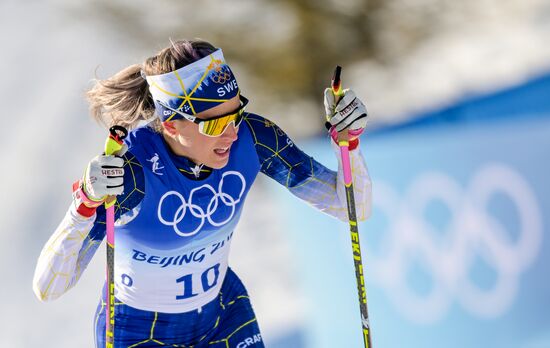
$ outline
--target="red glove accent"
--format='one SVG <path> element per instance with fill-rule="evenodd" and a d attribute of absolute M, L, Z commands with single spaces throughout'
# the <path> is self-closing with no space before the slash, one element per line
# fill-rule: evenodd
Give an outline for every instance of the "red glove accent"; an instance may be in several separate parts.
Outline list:
<path fill-rule="evenodd" d="M 358 147 L 359 143 L 359 138 L 356 138 L 352 140 L 349 140 L 349 143 L 348 150 L 351 151 L 355 150 Z"/>
<path fill-rule="evenodd" d="M 76 207 L 77 212 L 82 216 L 88 218 L 94 215 L 98 206 L 102 204 L 102 202 L 95 202 L 89 199 L 86 195 L 82 188 L 81 181 L 74 182 L 72 187 L 73 193 L 73 199 Z"/>
<path fill-rule="evenodd" d="M 359 135 L 362 134 L 362 133 L 364 129 L 359 129 L 357 130 L 350 130 L 348 131 L 349 139 L 348 143 L 349 143 L 348 147 L 349 151 L 355 150 L 358 147 L 359 143 Z M 338 143 L 337 139 L 338 135 L 338 132 L 336 131 L 334 126 L 330 128 L 329 132 L 333 140 L 337 145 Z"/>

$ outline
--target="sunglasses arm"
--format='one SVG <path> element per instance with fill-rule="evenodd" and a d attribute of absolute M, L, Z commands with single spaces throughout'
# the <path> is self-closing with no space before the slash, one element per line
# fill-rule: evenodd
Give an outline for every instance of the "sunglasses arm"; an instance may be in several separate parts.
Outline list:
<path fill-rule="evenodd" d="M 165 103 L 159 100 L 156 102 L 165 108 L 185 118 L 185 119 L 195 123 L 199 123 L 195 121 L 198 119 L 196 117 L 182 112 L 171 107 Z"/>

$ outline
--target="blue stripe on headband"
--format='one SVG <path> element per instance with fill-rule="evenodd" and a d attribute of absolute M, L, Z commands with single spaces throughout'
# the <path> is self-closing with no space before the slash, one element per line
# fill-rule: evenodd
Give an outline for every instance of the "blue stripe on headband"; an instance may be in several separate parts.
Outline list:
<path fill-rule="evenodd" d="M 181 116 L 163 107 L 158 101 L 165 103 L 171 107 L 187 114 L 194 115 L 218 105 L 238 95 L 239 89 L 237 82 L 230 68 L 226 63 L 221 49 L 217 49 L 215 52 L 177 70 L 168 73 L 146 77 L 149 86 L 149 90 L 155 102 L 155 109 L 158 116 L 163 121 L 179 119 Z"/>

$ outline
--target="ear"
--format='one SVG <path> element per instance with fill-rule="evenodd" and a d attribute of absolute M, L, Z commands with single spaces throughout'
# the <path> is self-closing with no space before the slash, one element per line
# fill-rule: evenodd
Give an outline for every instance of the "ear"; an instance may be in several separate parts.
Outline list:
<path fill-rule="evenodd" d="M 175 137 L 177 134 L 178 133 L 176 128 L 175 127 L 175 122 L 173 121 L 163 121 L 162 124 L 167 133 L 171 136 Z"/>

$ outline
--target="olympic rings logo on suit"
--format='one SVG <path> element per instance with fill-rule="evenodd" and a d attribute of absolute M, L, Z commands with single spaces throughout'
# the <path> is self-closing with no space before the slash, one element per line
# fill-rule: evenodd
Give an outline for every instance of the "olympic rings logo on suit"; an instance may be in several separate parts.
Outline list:
<path fill-rule="evenodd" d="M 387 291 L 396 308 L 411 321 L 422 323 L 430 323 L 441 319 L 450 308 L 454 297 L 469 312 L 477 317 L 488 318 L 500 316 L 512 305 L 520 285 L 520 275 L 534 263 L 540 251 L 543 235 L 542 215 L 535 194 L 527 181 L 510 167 L 499 163 L 491 163 L 481 168 L 474 176 L 465 190 L 453 179 L 446 174 L 438 172 L 426 172 L 417 177 L 410 186 L 404 198 L 400 198 L 393 188 L 382 182 L 377 182 L 374 205 L 391 222 L 378 249 L 369 253 L 370 276 Z M 411 263 L 418 260 L 431 275 L 432 287 L 422 295 L 411 289 L 407 281 Z M 505 196 L 513 203 L 517 224 L 511 224 L 491 214 L 488 207 L 495 195 Z M 439 233 L 426 216 L 428 204 L 441 201 L 448 209 L 451 217 L 443 232 Z M 496 274 L 496 279 L 490 287 L 481 287 L 471 280 L 470 270 L 474 264 L 482 259 Z M 519 232 L 511 239 L 508 225 L 518 226 Z"/>
<path fill-rule="evenodd" d="M 210 184 L 205 184 L 199 187 L 192 189 L 187 200 L 183 195 L 176 191 L 168 191 L 159 200 L 157 213 L 160 222 L 167 226 L 172 226 L 175 232 L 182 237 L 187 237 L 192 236 L 198 233 L 207 221 L 213 226 L 219 227 L 229 222 L 234 216 L 236 209 L 236 205 L 240 202 L 246 188 L 246 181 L 241 173 L 234 171 L 227 171 L 222 174 L 221 180 L 218 185 L 217 192 Z M 162 207 L 165 199 L 172 196 L 178 197 L 181 204 L 170 219 L 165 219 L 162 214 Z M 226 177 L 236 177 L 239 181 L 241 185 L 238 197 L 235 197 L 223 191 L 223 184 Z M 186 217 L 187 212 L 196 218 L 200 219 L 198 227 L 191 231 L 181 231 L 177 225 Z M 199 191 L 204 189 L 212 192 L 213 196 L 205 208 L 193 203 L 193 196 Z M 221 221 L 215 221 L 212 216 L 222 204 L 231 208 L 230 212 L 226 218 Z"/>

